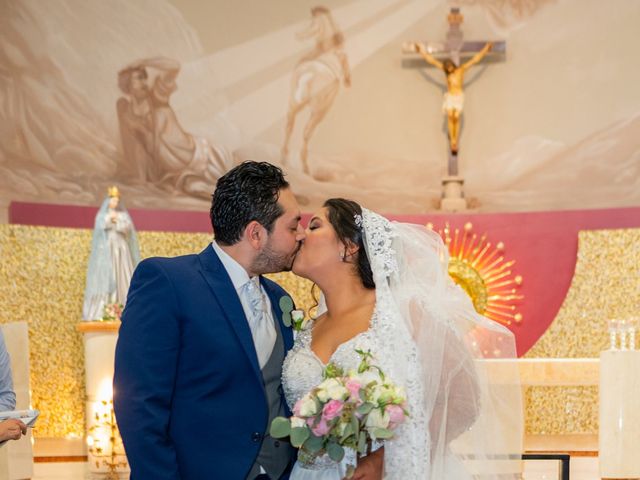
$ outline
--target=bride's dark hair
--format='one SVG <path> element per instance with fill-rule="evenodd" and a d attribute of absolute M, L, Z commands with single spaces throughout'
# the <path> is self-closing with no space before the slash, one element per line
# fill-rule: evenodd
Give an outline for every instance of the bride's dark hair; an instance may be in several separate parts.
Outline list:
<path fill-rule="evenodd" d="M 327 216 L 329 221 L 333 227 L 340 241 L 347 247 L 352 244 L 358 247 L 358 251 L 352 256 L 355 269 L 365 288 L 370 289 L 374 289 L 375 285 L 371 268 L 365 249 L 363 234 L 361 226 L 356 224 L 356 216 L 362 216 L 362 209 L 360 205 L 353 201 L 340 198 L 334 198 L 326 200 L 323 206 L 327 208 Z"/>

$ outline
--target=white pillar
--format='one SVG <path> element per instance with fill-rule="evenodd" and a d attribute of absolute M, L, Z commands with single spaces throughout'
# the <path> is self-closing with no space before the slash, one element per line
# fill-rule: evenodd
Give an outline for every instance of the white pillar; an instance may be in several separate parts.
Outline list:
<path fill-rule="evenodd" d="M 92 321 L 78 323 L 77 329 L 84 334 L 86 390 L 86 427 L 89 479 L 105 479 L 128 478 L 130 471 L 128 467 L 119 435 L 116 435 L 115 450 L 109 439 L 113 433 L 112 428 L 115 428 L 115 417 L 113 416 L 112 389 L 115 350 L 120 322 Z M 102 453 L 97 453 L 97 448 L 102 448 Z"/>
<path fill-rule="evenodd" d="M 601 353 L 600 372 L 599 451 L 600 477 L 610 479 L 621 479 L 640 478 L 640 410 L 639 406 L 640 392 L 640 351 L 632 351 L 609 350 Z"/>
<path fill-rule="evenodd" d="M 16 396 L 16 410 L 25 410 L 30 409 L 28 326 L 26 322 L 16 322 L 2 325 L 4 337 L 11 363 L 13 386 Z M 33 455 L 31 429 L 27 429 L 27 435 L 16 441 L 9 441 L 0 446 L 0 479 L 13 480 L 30 479 L 33 475 Z"/>

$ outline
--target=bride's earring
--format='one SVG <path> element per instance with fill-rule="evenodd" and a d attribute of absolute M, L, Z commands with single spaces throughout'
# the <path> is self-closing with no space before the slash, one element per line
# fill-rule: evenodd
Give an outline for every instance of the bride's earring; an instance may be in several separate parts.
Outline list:
<path fill-rule="evenodd" d="M 343 263 L 344 262 L 346 261 L 346 251 L 342 251 L 341 253 L 340 251 L 339 257 Z"/>

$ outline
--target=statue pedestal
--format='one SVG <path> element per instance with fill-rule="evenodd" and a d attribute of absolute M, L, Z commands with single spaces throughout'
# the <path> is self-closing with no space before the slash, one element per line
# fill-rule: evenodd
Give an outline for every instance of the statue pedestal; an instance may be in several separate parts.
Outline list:
<path fill-rule="evenodd" d="M 112 390 L 115 350 L 120 325 L 120 321 L 85 321 L 78 324 L 76 329 L 84 335 L 85 358 L 86 404 L 86 425 L 88 456 L 89 479 L 101 479 L 128 478 L 130 471 L 127 464 L 122 445 L 117 429 L 113 412 Z"/>
<path fill-rule="evenodd" d="M 445 176 L 442 181 L 443 192 L 440 207 L 441 210 L 449 212 L 467 211 L 467 202 L 464 196 L 463 190 L 464 178 L 457 176 Z"/>
<path fill-rule="evenodd" d="M 601 478 L 614 479 L 623 479 L 640 478 L 640 457 L 638 453 L 640 442 L 640 410 L 637 405 L 640 397 L 640 350 L 623 351 L 609 350 L 601 353 L 600 360 L 600 386 L 599 433 L 599 461 Z"/>

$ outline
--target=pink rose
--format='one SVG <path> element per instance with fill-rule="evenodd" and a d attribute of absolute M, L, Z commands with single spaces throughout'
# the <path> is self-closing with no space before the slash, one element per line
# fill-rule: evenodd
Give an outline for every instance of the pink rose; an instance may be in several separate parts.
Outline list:
<path fill-rule="evenodd" d="M 293 410 L 294 415 L 300 417 L 300 412 L 302 399 L 299 399 L 295 404 Z"/>
<path fill-rule="evenodd" d="M 399 405 L 390 404 L 385 407 L 385 413 L 389 415 L 389 419 L 390 425 L 388 426 L 392 429 L 404 421 L 405 415 L 403 410 Z"/>
<path fill-rule="evenodd" d="M 322 413 L 322 418 L 328 421 L 333 419 L 337 417 L 341 414 L 343 407 L 343 402 L 339 400 L 330 400 L 324 407 Z"/>
<path fill-rule="evenodd" d="M 330 427 L 328 426 L 327 421 L 323 418 L 319 421 L 317 425 L 313 426 L 314 418 L 307 418 L 307 424 L 311 429 L 314 435 L 318 437 L 323 436 L 330 432 Z"/>
<path fill-rule="evenodd" d="M 350 379 L 346 382 L 345 386 L 349 392 L 350 394 L 350 398 L 352 401 L 356 401 L 360 400 L 359 392 L 361 388 L 362 388 L 360 383 L 355 380 L 351 379 Z"/>

